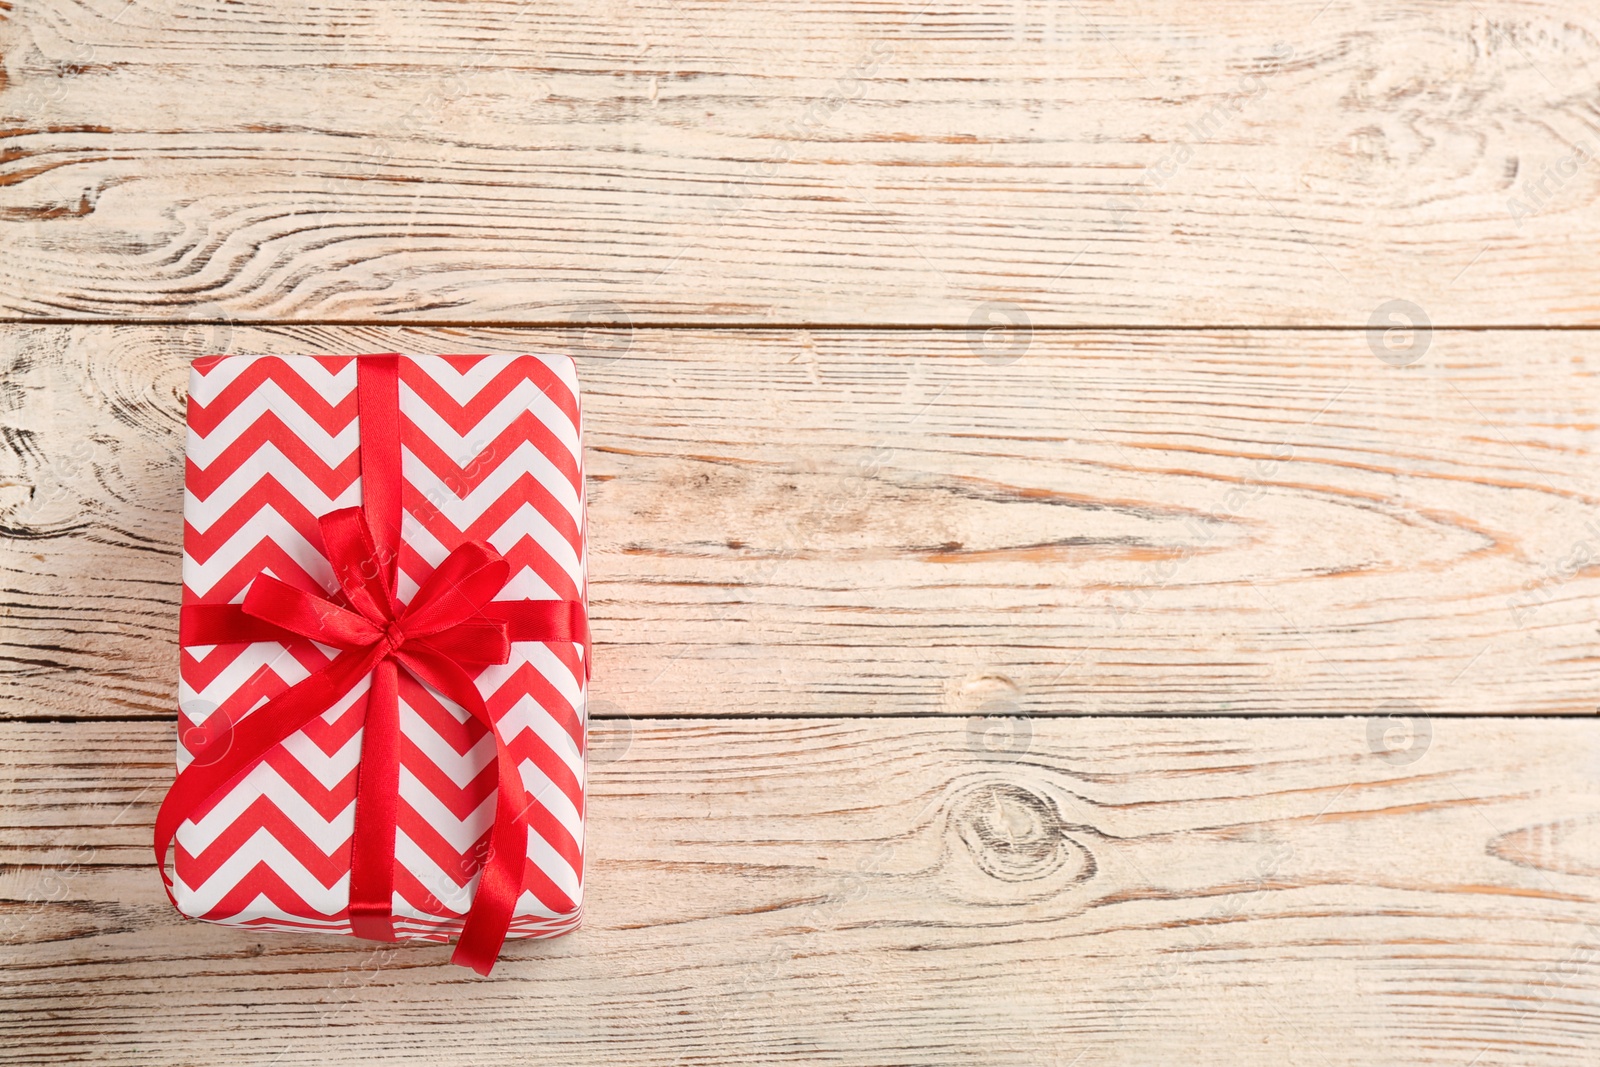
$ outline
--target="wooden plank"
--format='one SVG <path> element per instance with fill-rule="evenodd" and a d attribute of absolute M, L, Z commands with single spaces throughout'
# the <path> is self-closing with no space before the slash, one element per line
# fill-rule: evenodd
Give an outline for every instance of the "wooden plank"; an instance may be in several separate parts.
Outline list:
<path fill-rule="evenodd" d="M 1591 1065 L 1600 1051 L 1600 808 L 1598 735 L 1587 721 L 1438 720 L 1405 762 L 1373 752 L 1366 719 L 1315 720 L 1012 720 L 1027 741 L 997 755 L 951 719 L 633 722 L 627 744 L 608 723 L 591 776 L 588 921 L 567 940 L 513 945 L 489 982 L 448 966 L 446 948 L 228 930 L 182 920 L 165 902 L 148 858 L 149 825 L 170 773 L 170 724 L 0 725 L 0 844 L 4 937 L 0 1030 L 9 1063 L 355 1063 L 938 1064 L 1517 1065 Z"/>
<path fill-rule="evenodd" d="M 1110 0 L 923 5 L 844 0 L 700 6 L 671 1 L 393 5 L 367 0 L 190 6 L 100 1 L 13 5 L 5 11 L 4 149 L 0 162 L 0 310 L 14 316 L 300 319 L 573 320 L 964 324 L 1002 313 L 1040 324 L 1366 324 L 1389 300 L 1409 300 L 1435 325 L 1600 323 L 1595 281 L 1600 5 L 1594 1 L 1127 3 Z"/>
<path fill-rule="evenodd" d="M 1600 675 L 1595 649 L 1600 573 L 1593 463 L 1600 435 L 1600 335 L 1587 332 L 1436 332 L 1424 359 L 1402 368 L 1377 360 L 1362 333 L 1040 333 L 1008 364 L 985 363 L 964 332 L 593 332 L 363 328 L 238 328 L 12 327 L 0 333 L 9 404 L 0 474 L 6 718 L 168 716 L 174 699 L 185 361 L 207 350 L 299 352 L 577 350 L 585 395 L 599 714 L 636 716 L 913 714 L 1368 713 L 1389 706 L 1435 714 L 1595 714 Z"/>

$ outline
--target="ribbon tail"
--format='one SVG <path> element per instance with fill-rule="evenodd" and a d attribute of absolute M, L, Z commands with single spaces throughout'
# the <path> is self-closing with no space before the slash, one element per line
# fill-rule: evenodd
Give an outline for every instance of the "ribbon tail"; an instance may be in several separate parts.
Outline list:
<path fill-rule="evenodd" d="M 486 728 L 495 743 L 497 770 L 496 805 L 488 858 L 482 869 L 478 886 L 451 960 L 487 977 L 497 960 L 522 890 L 527 857 L 528 827 L 527 813 L 529 805 L 515 760 L 499 734 L 473 679 L 456 663 L 430 649 L 408 646 L 397 653 L 405 665 L 417 676 L 461 705 Z"/>
<path fill-rule="evenodd" d="M 353 838 L 351 845 L 348 912 L 353 935 L 371 940 L 395 941 L 392 917 L 395 870 L 395 846 L 399 813 L 399 753 L 398 672 L 394 660 L 387 656 L 375 665 L 366 703 L 358 776 Z"/>
<path fill-rule="evenodd" d="M 228 746 L 219 757 L 193 762 L 178 775 L 158 811 L 154 829 L 154 848 L 157 866 L 170 901 L 177 907 L 173 878 L 166 872 L 166 858 L 181 825 L 220 793 L 233 787 L 270 751 L 312 719 L 328 710 L 371 670 L 376 652 L 354 650 L 341 653 L 332 662 L 245 716 L 211 747 Z"/>

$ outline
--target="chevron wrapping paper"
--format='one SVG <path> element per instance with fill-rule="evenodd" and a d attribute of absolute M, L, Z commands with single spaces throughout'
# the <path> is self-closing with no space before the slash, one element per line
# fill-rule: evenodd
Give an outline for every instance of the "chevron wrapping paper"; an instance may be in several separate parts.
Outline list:
<path fill-rule="evenodd" d="M 512 578 L 495 599 L 586 599 L 586 540 L 579 395 L 575 367 L 565 356 L 412 356 L 400 360 L 401 538 L 396 589 L 405 602 L 450 551 L 469 539 L 487 542 L 510 563 Z M 355 357 L 229 355 L 195 360 L 190 379 L 184 513 L 183 604 L 239 604 L 260 572 L 324 596 L 339 589 L 317 531 L 319 515 L 362 503 Z M 290 737 L 177 830 L 174 897 L 184 915 L 249 928 L 349 933 L 349 870 L 366 682 Z M 523 885 L 508 937 L 553 936 L 576 928 L 581 918 L 584 827 L 585 663 L 578 643 L 513 641 L 509 662 L 481 669 L 474 681 L 520 769 L 531 829 Z M 401 671 L 400 811 L 395 848 L 394 930 L 400 938 L 444 941 L 459 934 L 483 864 L 494 814 L 495 746 L 482 727 L 453 701 Z M 186 648 L 181 652 L 178 767 L 222 757 L 236 724 L 282 691 L 330 663 L 337 651 L 306 639 Z"/>

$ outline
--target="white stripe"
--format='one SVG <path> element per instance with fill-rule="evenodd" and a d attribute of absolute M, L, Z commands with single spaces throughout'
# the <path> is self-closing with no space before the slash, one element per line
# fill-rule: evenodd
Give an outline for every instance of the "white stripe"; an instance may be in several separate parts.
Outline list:
<path fill-rule="evenodd" d="M 275 382 L 267 381 L 245 398 L 203 437 L 190 427 L 186 440 L 186 457 L 204 471 L 268 412 L 276 415 L 293 435 L 302 441 L 320 458 L 330 466 L 335 466 L 351 455 L 358 446 L 358 420 L 353 420 L 337 433 L 330 435 L 314 417 L 305 411 Z"/>
<path fill-rule="evenodd" d="M 529 856 L 545 875 L 575 903 L 580 899 L 582 890 L 581 878 L 561 856 L 536 831 L 528 834 Z M 559 913 L 546 909 L 538 909 L 531 913 L 553 916 Z M 518 911 L 526 910 L 519 906 Z"/>
<path fill-rule="evenodd" d="M 336 497 L 328 497 L 322 487 L 287 458 L 275 444 L 267 442 L 202 500 L 186 487 L 184 494 L 183 514 L 186 521 L 198 531 L 204 533 L 231 508 L 254 492 L 260 483 L 270 476 L 280 484 L 315 517 L 337 508 L 357 506 L 361 503 L 360 478 L 356 479 Z"/>
<path fill-rule="evenodd" d="M 326 754 L 304 731 L 298 731 L 283 742 L 282 747 L 291 756 L 329 792 L 354 771 L 359 766 L 363 731 L 358 729 L 333 755 Z"/>
<path fill-rule="evenodd" d="M 458 819 L 444 803 L 406 768 L 401 767 L 399 795 L 438 833 L 459 853 L 469 852 L 480 836 L 492 825 L 495 800 L 493 795 L 487 797 L 463 819 Z"/>
<path fill-rule="evenodd" d="M 344 908 L 348 905 L 348 874 L 340 877 L 332 887 L 323 886 L 281 842 L 263 829 L 258 831 L 201 886 L 189 886 L 177 879 L 174 892 L 180 912 L 196 917 L 215 908 L 226 895 L 245 878 L 258 863 L 265 863 L 314 911 L 329 915 Z M 256 911 L 248 908 L 233 917 L 270 917 L 283 915 L 283 908 L 269 904 L 264 910 Z"/>
<path fill-rule="evenodd" d="M 203 406 L 208 406 L 256 361 L 265 358 L 280 359 L 288 370 L 310 386 L 318 394 L 334 405 L 344 399 L 356 386 L 356 368 L 353 360 L 337 372 L 329 370 L 327 365 L 317 357 L 292 355 L 272 357 L 256 354 L 239 354 L 220 359 L 204 377 L 196 370 L 191 369 L 189 395 Z"/>
<path fill-rule="evenodd" d="M 415 744 L 430 761 L 459 788 L 463 789 L 495 759 L 494 741 L 486 734 L 464 755 L 458 753 L 455 748 L 438 734 L 426 720 L 402 700 L 401 705 L 401 732 Z M 465 711 L 458 711 L 459 715 L 466 716 Z"/>
<path fill-rule="evenodd" d="M 576 741 L 531 695 L 525 695 L 514 704 L 500 721 L 500 731 L 513 739 L 523 729 L 529 729 L 566 764 L 576 780 L 583 781 L 583 757 Z M 583 721 L 580 712 L 579 721 Z"/>
<path fill-rule="evenodd" d="M 553 587 L 530 567 L 525 566 L 510 578 L 507 583 L 495 597 L 496 601 L 510 601 L 524 599 L 540 600 L 557 599 L 557 594 Z M 581 581 L 574 579 L 574 584 L 581 588 Z"/>
<path fill-rule="evenodd" d="M 263 668 L 268 669 L 288 687 L 302 680 L 309 672 L 283 645 L 275 642 L 255 642 L 242 648 L 237 657 L 225 667 L 201 690 L 196 690 L 180 676 L 179 683 L 180 707 L 188 717 L 198 725 L 237 692 Z"/>
<path fill-rule="evenodd" d="M 432 857 L 402 832 L 396 835 L 396 860 L 429 891 L 459 913 L 469 907 L 481 874 L 475 869 L 468 875 L 461 871 L 447 872 L 441 869 Z M 466 886 L 458 886 L 456 880 L 465 877 Z"/>
<path fill-rule="evenodd" d="M 500 459 L 492 471 L 464 497 L 457 495 L 457 488 L 446 483 L 408 449 L 402 449 L 402 468 L 405 479 L 459 529 L 464 529 L 501 501 L 517 480 L 529 473 L 571 517 L 576 525 L 581 521 L 581 499 L 573 485 L 532 442 L 524 441 L 508 455 Z"/>
<path fill-rule="evenodd" d="M 548 811 L 573 837 L 581 851 L 583 844 L 583 829 L 581 816 L 566 794 L 532 760 L 524 760 L 519 767 L 519 772 L 525 788 L 532 799 Z"/>
<path fill-rule="evenodd" d="M 577 432 L 570 419 L 534 382 L 524 379 L 512 388 L 464 434 L 460 433 L 437 411 L 429 406 L 403 382 L 400 391 L 400 411 L 431 441 L 437 445 L 459 466 L 464 467 L 475 460 L 483 462 L 482 453 L 522 415 L 533 414 L 566 449 L 569 455 L 576 458 L 580 449 Z"/>
<path fill-rule="evenodd" d="M 337 587 L 332 569 L 320 550 L 305 539 L 296 528 L 270 505 L 265 505 L 202 564 L 185 551 L 182 569 L 184 586 L 197 598 L 203 597 L 219 582 L 228 577 L 241 562 L 263 542 L 271 541 L 304 570 L 312 580 L 328 591 Z"/>
<path fill-rule="evenodd" d="M 197 854 L 211 847 L 251 804 L 262 798 L 273 804 L 326 855 L 332 854 L 350 840 L 354 827 L 354 801 L 348 804 L 330 820 L 326 820 L 310 802 L 287 783 L 268 762 L 258 764 L 198 822 L 185 821 L 176 838 L 190 854 Z"/>
<path fill-rule="evenodd" d="M 472 366 L 459 370 L 443 355 L 424 354 L 407 357 L 433 381 L 452 397 L 458 405 L 464 406 L 497 378 L 513 366 L 520 356 L 511 354 L 493 355 L 480 359 Z"/>
<path fill-rule="evenodd" d="M 560 695 L 575 709 L 581 708 L 582 690 L 580 682 L 573 677 L 571 672 L 543 642 L 514 642 L 507 664 L 487 666 L 476 680 L 479 690 L 491 698 L 524 664 L 531 664 Z M 515 736 L 515 732 L 505 733 L 503 726 L 502 733 L 508 738 Z M 521 704 L 513 706 L 513 713 Z"/>
<path fill-rule="evenodd" d="M 537 508 L 530 503 L 523 503 L 487 540 L 498 552 L 507 553 L 522 537 L 529 537 L 559 565 L 574 583 L 581 586 L 582 575 L 581 564 L 569 541 L 554 528 Z"/>

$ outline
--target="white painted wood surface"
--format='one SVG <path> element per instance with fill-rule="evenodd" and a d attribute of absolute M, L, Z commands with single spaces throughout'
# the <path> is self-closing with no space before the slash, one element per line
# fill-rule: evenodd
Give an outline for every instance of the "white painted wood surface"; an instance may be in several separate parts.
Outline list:
<path fill-rule="evenodd" d="M 1544 0 L 972 3 L 445 3 L 21 0 L 0 8 L 0 1060 L 25 1064 L 863 1064 L 1590 1066 L 1600 1058 L 1600 664 L 1596 247 L 1600 231 L 1600 3 Z M 149 822 L 171 774 L 185 364 L 212 352 L 525 351 L 575 352 L 586 384 L 596 637 L 589 926 L 571 939 L 512 947 L 490 982 L 447 966 L 445 949 L 237 932 L 183 921 L 166 903 L 148 857 Z"/>
<path fill-rule="evenodd" d="M 513 945 L 489 982 L 450 968 L 447 947 L 375 945 L 339 938 L 237 932 L 185 921 L 167 905 L 148 860 L 147 828 L 171 770 L 167 723 L 10 724 L 0 727 L 6 962 L 0 993 L 0 1034 L 8 1063 L 661 1064 L 1260 1065 L 1589 1065 L 1600 1055 L 1600 740 L 1589 721 L 1441 720 L 1399 759 L 1373 751 L 1365 719 L 1035 720 L 992 724 L 1011 745 L 987 744 L 961 719 L 605 723 L 591 779 L 591 875 L 586 928 L 561 941 Z"/>
<path fill-rule="evenodd" d="M 56 0 L 7 6 L 0 191 L 0 312 L 21 316 L 373 319 L 699 321 L 965 324 L 995 301 L 1039 324 L 1364 324 L 1389 299 L 1410 299 L 1436 324 L 1595 324 L 1600 134 L 1600 6 L 1592 0 L 1275 0 L 1265 3 L 986 2 L 957 5 L 844 0 L 695 5 L 672 0 L 388 4 L 365 0 L 247 4 L 161 0 Z"/>

